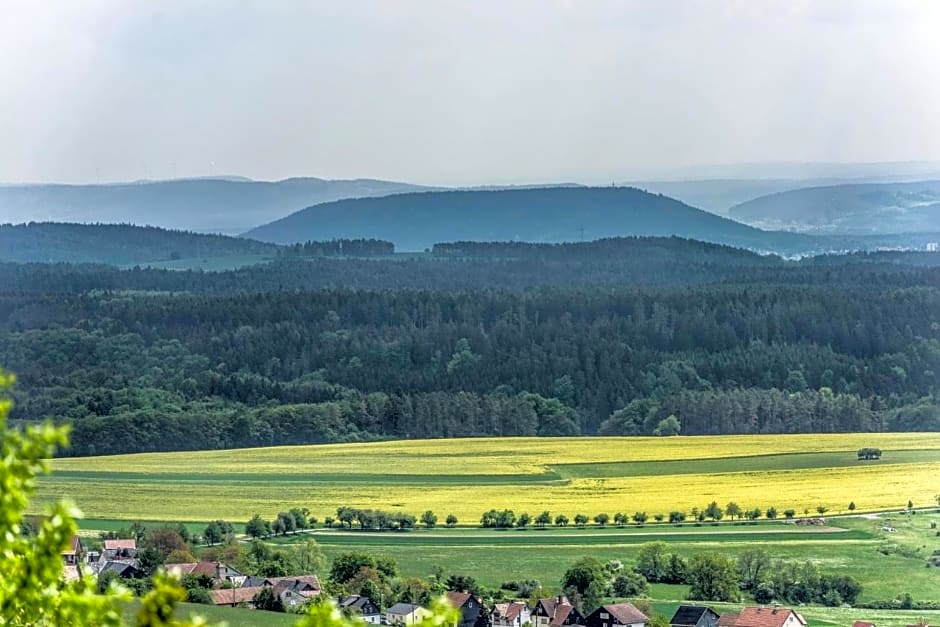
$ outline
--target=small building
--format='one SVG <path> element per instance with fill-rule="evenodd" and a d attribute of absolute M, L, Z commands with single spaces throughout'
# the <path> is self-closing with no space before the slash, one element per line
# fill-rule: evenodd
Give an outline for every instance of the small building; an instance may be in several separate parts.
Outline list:
<path fill-rule="evenodd" d="M 518 601 L 514 601 L 506 603 L 497 603 L 490 617 L 491 627 L 522 627 L 527 623 L 531 623 L 531 613 L 526 603 Z"/>
<path fill-rule="evenodd" d="M 271 585 L 286 609 L 296 608 L 304 605 L 311 600 L 321 594 L 321 588 L 318 578 L 314 575 L 302 576 L 267 578 L 264 585 Z"/>
<path fill-rule="evenodd" d="M 344 613 L 357 616 L 369 624 L 381 624 L 382 618 L 380 609 L 369 597 L 361 595 L 350 595 L 340 600 L 339 607 Z"/>
<path fill-rule="evenodd" d="M 103 548 L 102 555 L 105 560 L 113 560 L 132 559 L 136 557 L 137 551 L 136 539 L 109 539 L 103 541 Z"/>
<path fill-rule="evenodd" d="M 670 627 L 717 627 L 719 618 L 719 615 L 709 607 L 690 605 L 680 605 L 670 621 Z"/>
<path fill-rule="evenodd" d="M 99 576 L 109 572 L 114 572 L 119 577 L 123 579 L 139 579 L 145 577 L 144 571 L 140 569 L 137 560 L 123 560 L 119 561 L 108 561 L 103 563 L 99 571 Z"/>
<path fill-rule="evenodd" d="M 474 627 L 483 614 L 483 607 L 482 602 L 471 594 L 466 592 L 462 592 L 448 591 L 445 596 L 449 604 L 460 611 L 462 617 L 455 627 Z"/>
<path fill-rule="evenodd" d="M 806 627 L 807 623 L 802 616 L 787 608 L 773 606 L 775 607 L 747 607 L 743 608 L 735 622 L 735 627 Z"/>
<path fill-rule="evenodd" d="M 628 603 L 602 605 L 585 618 L 584 624 L 588 627 L 645 627 L 650 619 L 632 604 Z"/>
<path fill-rule="evenodd" d="M 208 591 L 214 605 L 219 606 L 232 606 L 230 607 L 242 606 L 254 608 L 254 597 L 265 587 L 257 586 L 249 587 L 222 589 L 216 589 Z"/>
<path fill-rule="evenodd" d="M 414 604 L 404 603 L 398 603 L 387 609 L 386 615 L 386 624 L 391 625 L 412 625 L 421 621 L 425 616 L 430 615 L 429 611 L 422 607 Z"/>
<path fill-rule="evenodd" d="M 83 559 L 84 550 L 79 536 L 74 535 L 70 537 L 68 548 L 61 553 L 64 568 L 63 571 L 63 577 L 66 582 L 78 581 L 83 575 L 81 563 Z"/>
<path fill-rule="evenodd" d="M 567 597 L 563 595 L 551 598 L 540 599 L 531 613 L 532 627 L 559 627 L 569 625 L 585 625 L 583 615 L 572 605 Z"/>
<path fill-rule="evenodd" d="M 864 621 L 855 621 L 852 627 L 876 627 L 875 623 Z"/>
<path fill-rule="evenodd" d="M 164 565 L 167 572 L 178 577 L 186 575 L 199 575 L 208 577 L 213 580 L 215 587 L 221 587 L 227 580 L 232 586 L 237 588 L 246 587 L 246 581 L 247 577 L 224 563 L 203 561 L 194 563 L 172 563 Z"/>

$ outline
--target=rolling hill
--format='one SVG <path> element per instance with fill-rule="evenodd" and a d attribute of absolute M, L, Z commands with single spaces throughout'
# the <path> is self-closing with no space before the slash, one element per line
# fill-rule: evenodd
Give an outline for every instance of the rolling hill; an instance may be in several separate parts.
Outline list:
<path fill-rule="evenodd" d="M 273 182 L 236 178 L 208 178 L 98 185 L 16 185 L 0 186 L 0 222 L 13 223 L 31 221 L 97 223 L 130 223 L 196 231 L 236 234 L 260 223 L 285 216 L 305 206 L 344 198 L 377 196 L 423 189 L 430 189 L 403 183 L 368 179 L 332 180 L 313 178 L 296 178 Z"/>
<path fill-rule="evenodd" d="M 809 233 L 858 234 L 889 233 L 908 233 L 940 231 L 940 180 L 899 183 L 849 184 L 806 188 L 769 194 L 731 207 L 728 214 L 732 218 L 760 228 L 789 230 Z"/>
<path fill-rule="evenodd" d="M 275 245 L 241 238 L 118 224 L 29 223 L 16 225 L 0 225 L 0 261 L 56 263 L 61 262 L 84 263 L 103 263 L 121 265 L 190 258 L 202 258 L 230 256 L 267 255 L 274 256 L 279 248 Z"/>
<path fill-rule="evenodd" d="M 439 241 L 506 241 L 557 242 L 623 236 L 676 236 L 764 251 L 792 252 L 816 246 L 813 238 L 785 233 L 770 233 L 705 212 L 668 197 L 628 187 L 580 187 L 500 190 L 494 191 L 454 191 L 411 193 L 375 198 L 350 199 L 314 205 L 281 219 L 248 231 L 246 237 L 279 244 L 344 237 L 353 238 L 377 238 L 393 241 L 399 250 L 414 251 L 429 248 Z"/>

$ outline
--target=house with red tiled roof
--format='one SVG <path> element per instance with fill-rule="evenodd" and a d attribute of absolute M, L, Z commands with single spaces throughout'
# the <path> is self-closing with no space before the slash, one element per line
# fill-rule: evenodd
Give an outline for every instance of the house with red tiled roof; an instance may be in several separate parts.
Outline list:
<path fill-rule="evenodd" d="M 103 546 L 102 557 L 106 560 L 112 560 L 116 561 L 126 559 L 132 559 L 136 557 L 137 549 L 136 539 L 109 539 L 103 541 Z"/>
<path fill-rule="evenodd" d="M 531 613 L 526 603 L 519 601 L 513 601 L 506 603 L 497 603 L 494 607 L 494 609 L 490 616 L 490 620 L 492 627 L 521 627 L 527 623 L 531 623 Z"/>
<path fill-rule="evenodd" d="M 484 609 L 481 600 L 467 592 L 447 591 L 445 596 L 449 604 L 461 612 L 461 618 L 455 627 L 474 627 L 483 614 Z"/>
<path fill-rule="evenodd" d="M 717 622 L 717 627 L 735 627 L 736 622 L 739 615 L 738 613 L 734 613 L 728 612 L 720 615 Z"/>
<path fill-rule="evenodd" d="M 585 618 L 584 624 L 588 627 L 645 627 L 650 619 L 631 603 L 615 603 L 601 606 Z"/>
<path fill-rule="evenodd" d="M 584 625 L 584 617 L 570 602 L 566 596 L 559 596 L 551 598 L 540 599 L 531 613 L 533 627 L 559 627 L 569 625 Z"/>
<path fill-rule="evenodd" d="M 747 607 L 743 608 L 735 622 L 735 627 L 806 627 L 807 622 L 798 614 L 789 608 L 775 607 Z"/>
<path fill-rule="evenodd" d="M 853 627 L 876 627 L 875 623 L 863 621 L 855 621 L 852 626 Z"/>

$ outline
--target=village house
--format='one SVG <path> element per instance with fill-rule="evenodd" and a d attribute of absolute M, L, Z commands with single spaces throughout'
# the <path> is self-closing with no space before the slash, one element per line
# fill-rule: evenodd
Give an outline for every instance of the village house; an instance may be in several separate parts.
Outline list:
<path fill-rule="evenodd" d="M 382 620 L 382 615 L 380 609 L 369 597 L 360 595 L 351 595 L 344 598 L 339 601 L 339 607 L 344 613 L 357 616 L 365 622 L 369 624 L 381 624 Z"/>
<path fill-rule="evenodd" d="M 570 602 L 566 596 L 558 596 L 553 598 L 540 599 L 531 613 L 533 627 L 559 627 L 565 625 L 583 625 L 584 618 L 580 613 Z"/>
<path fill-rule="evenodd" d="M 64 566 L 63 576 L 66 582 L 75 581 L 81 578 L 83 574 L 81 568 L 81 564 L 84 553 L 83 547 L 79 536 L 73 535 L 70 539 L 69 545 L 67 549 L 61 553 Z"/>
<path fill-rule="evenodd" d="M 448 591 L 445 596 L 449 604 L 461 612 L 461 618 L 455 627 L 474 627 L 481 616 L 484 609 L 480 600 L 469 593 L 465 592 L 460 592 Z"/>
<path fill-rule="evenodd" d="M 584 624 L 588 627 L 645 627 L 650 619 L 633 605 L 628 603 L 602 605 L 584 619 Z"/>
<path fill-rule="evenodd" d="M 853 627 L 876 627 L 875 623 L 864 621 L 855 621 L 852 626 Z"/>
<path fill-rule="evenodd" d="M 102 558 L 107 561 L 117 561 L 135 558 L 137 553 L 136 539 L 110 539 L 103 541 L 103 545 Z"/>
<path fill-rule="evenodd" d="M 145 577 L 144 571 L 140 569 L 137 560 L 124 560 L 120 561 L 107 561 L 102 564 L 98 572 L 99 577 L 110 572 L 114 572 L 119 577 L 123 579 L 139 579 Z"/>
<path fill-rule="evenodd" d="M 492 627 L 523 627 L 524 624 L 531 623 L 531 613 L 528 607 L 524 602 L 516 601 L 505 603 L 497 603 L 491 615 L 490 620 Z"/>
<path fill-rule="evenodd" d="M 296 608 L 304 605 L 312 599 L 321 594 L 321 588 L 318 578 L 312 574 L 308 576 L 301 576 L 269 578 L 265 580 L 266 585 L 271 585 L 286 609 Z"/>
<path fill-rule="evenodd" d="M 790 609 L 775 606 L 773 607 L 746 607 L 742 609 L 734 623 L 735 627 L 806 627 L 807 623 L 800 615 Z"/>
<path fill-rule="evenodd" d="M 202 575 L 212 579 L 214 587 L 221 587 L 226 582 L 230 582 L 231 587 L 241 588 L 245 587 L 247 577 L 236 570 L 220 562 L 208 562 L 204 561 L 193 563 L 173 563 L 165 565 L 167 572 L 177 577 L 181 577 L 185 575 Z"/>
<path fill-rule="evenodd" d="M 430 615 L 429 611 L 415 604 L 403 603 L 398 603 L 387 609 L 386 615 L 386 624 L 391 625 L 412 625 L 418 623 L 426 616 Z"/>
<path fill-rule="evenodd" d="M 717 627 L 719 618 L 718 614 L 708 607 L 691 605 L 680 605 L 670 621 L 670 627 Z"/>

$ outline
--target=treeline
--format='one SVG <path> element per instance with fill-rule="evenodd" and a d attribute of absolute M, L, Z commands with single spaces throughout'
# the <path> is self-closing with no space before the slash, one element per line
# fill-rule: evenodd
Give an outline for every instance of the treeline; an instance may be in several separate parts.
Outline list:
<path fill-rule="evenodd" d="M 940 291 L 935 289 L 706 286 L 693 288 L 545 289 L 518 291 L 365 291 L 341 289 L 212 295 L 94 291 L 81 294 L 0 292 L 0 363 L 19 374 L 14 419 L 35 420 L 48 416 L 74 423 L 72 454 L 250 446 L 388 438 L 504 435 L 791 433 L 938 429 L 940 377 Z"/>
<path fill-rule="evenodd" d="M 88 224 L 31 222 L 24 224 L 0 224 L 0 260 L 24 262 L 57 262 L 127 264 L 186 258 L 264 254 L 273 254 L 279 249 L 275 245 L 242 238 L 164 229 L 155 227 L 142 227 L 129 224 Z"/>
<path fill-rule="evenodd" d="M 375 239 L 335 239 L 326 241 L 311 241 L 285 246 L 279 250 L 279 255 L 286 257 L 292 256 L 303 257 L 376 257 L 392 255 L 395 251 L 394 243 L 387 241 Z"/>
<path fill-rule="evenodd" d="M 795 605 L 814 603 L 834 607 L 855 603 L 863 588 L 853 576 L 824 573 L 811 561 L 800 563 L 773 559 L 762 549 L 746 550 L 735 560 L 721 553 L 700 553 L 688 558 L 669 552 L 665 541 L 642 544 L 632 568 L 618 560 L 603 563 L 592 557 L 581 558 L 567 569 L 562 578 L 561 587 L 577 605 L 588 612 L 599 606 L 605 597 L 633 597 L 647 595 L 649 584 L 660 583 L 689 585 L 689 600 L 739 602 L 742 592 L 760 604 L 777 602 Z"/>
<path fill-rule="evenodd" d="M 927 286 L 940 287 L 940 268 L 921 265 L 917 257 L 904 264 L 905 254 L 880 261 L 841 256 L 820 264 L 814 260 L 786 261 L 776 257 L 764 257 L 728 247 L 673 238 L 619 238 L 592 243 L 560 245 L 477 244 L 467 254 L 415 256 L 389 258 L 281 257 L 272 262 L 225 272 L 179 271 L 138 268 L 125 270 L 99 265 L 0 264 L 0 286 L 15 292 L 85 292 L 91 290 L 180 291 L 211 294 L 305 290 L 341 287 L 353 289 L 386 290 L 414 289 L 447 291 L 552 287 L 690 286 L 710 284 L 824 286 L 829 289 L 854 288 L 890 289 Z"/>

